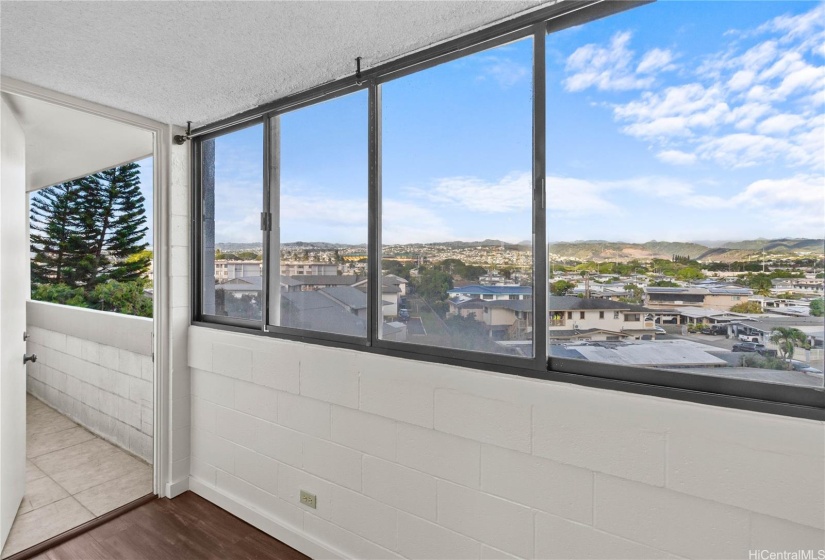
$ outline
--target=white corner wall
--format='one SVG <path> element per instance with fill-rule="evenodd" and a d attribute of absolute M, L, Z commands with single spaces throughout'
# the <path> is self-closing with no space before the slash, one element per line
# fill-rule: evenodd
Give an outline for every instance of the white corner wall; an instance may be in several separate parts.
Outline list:
<path fill-rule="evenodd" d="M 183 129 L 170 127 L 165 144 L 169 146 L 168 177 L 168 192 L 163 193 L 168 211 L 163 217 L 167 233 L 165 250 L 162 258 L 167 259 L 165 267 L 169 306 L 168 315 L 168 386 L 164 388 L 164 399 L 168 407 L 167 458 L 166 472 L 167 486 L 164 493 L 170 498 L 188 490 L 190 467 L 190 375 L 187 361 L 188 333 L 191 317 L 189 280 L 190 276 L 190 206 L 191 202 L 190 181 L 190 144 L 179 145 L 172 143 L 172 135 L 185 133 Z"/>
<path fill-rule="evenodd" d="M 191 369 L 191 488 L 312 557 L 389 558 L 748 558 L 749 550 L 825 550 L 825 427 L 823 423 L 528 379 L 190 326 L 188 356 Z M 301 488 L 318 495 L 318 509 L 312 510 L 298 503 Z"/>
<path fill-rule="evenodd" d="M 36 301 L 27 301 L 27 353 L 38 355 L 38 361 L 27 363 L 27 390 L 41 400 L 103 438 L 121 447 L 151 464 L 153 460 L 153 436 L 154 432 L 152 339 L 153 321 L 147 318 L 111 313 Z"/>

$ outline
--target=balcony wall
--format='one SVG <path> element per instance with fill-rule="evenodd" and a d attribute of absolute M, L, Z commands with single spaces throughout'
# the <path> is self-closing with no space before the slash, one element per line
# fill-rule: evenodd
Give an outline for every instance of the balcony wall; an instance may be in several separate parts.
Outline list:
<path fill-rule="evenodd" d="M 749 558 L 749 551 L 825 550 L 825 423 L 530 379 L 191 326 L 189 333 L 192 399 L 191 488 L 314 558 L 391 558 Z M 299 502 L 300 489 L 317 494 L 317 510 Z"/>
<path fill-rule="evenodd" d="M 28 353 L 37 353 L 38 361 L 27 365 L 27 391 L 94 433 L 151 463 L 153 459 L 153 380 L 152 345 L 153 323 L 151 319 L 33 301 L 27 303 Z"/>

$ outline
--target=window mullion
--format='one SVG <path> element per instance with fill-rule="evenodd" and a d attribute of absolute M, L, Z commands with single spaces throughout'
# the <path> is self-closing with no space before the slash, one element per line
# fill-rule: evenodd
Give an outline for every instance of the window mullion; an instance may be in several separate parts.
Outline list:
<path fill-rule="evenodd" d="M 383 317 L 382 302 L 381 231 L 382 226 L 381 219 L 381 86 L 374 81 L 369 84 L 369 102 L 368 117 L 369 137 L 368 144 L 369 170 L 368 181 L 369 185 L 368 202 L 369 225 L 368 240 L 368 299 L 367 344 L 371 346 L 375 345 L 380 336 Z"/>
<path fill-rule="evenodd" d="M 533 65 L 533 185 L 534 189 L 533 206 L 533 330 L 534 358 L 537 368 L 547 367 L 547 292 L 548 288 L 547 269 L 546 218 L 546 89 L 545 40 L 545 24 L 535 24 L 533 45 L 534 50 Z"/>

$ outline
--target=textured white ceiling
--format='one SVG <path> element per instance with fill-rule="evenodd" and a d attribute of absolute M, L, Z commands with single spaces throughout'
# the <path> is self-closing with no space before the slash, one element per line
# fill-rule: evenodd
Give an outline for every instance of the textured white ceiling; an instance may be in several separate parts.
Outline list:
<path fill-rule="evenodd" d="M 368 2 L 131 1 L 111 2 L 57 1 L 22 2 L 0 1 L 1 38 L 0 47 L 0 72 L 5 76 L 168 123 L 182 124 L 191 119 L 197 126 L 353 73 L 355 56 L 361 56 L 365 68 L 546 4 L 548 0 L 510 1 L 450 1 L 430 2 L 389 0 Z"/>

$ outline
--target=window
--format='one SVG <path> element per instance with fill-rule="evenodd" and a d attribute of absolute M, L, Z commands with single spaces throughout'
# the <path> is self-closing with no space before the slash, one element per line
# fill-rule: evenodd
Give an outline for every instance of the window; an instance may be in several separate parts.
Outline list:
<path fill-rule="evenodd" d="M 532 314 L 533 259 L 532 190 L 532 83 L 533 41 L 526 38 L 417 72 L 382 85 L 382 233 L 382 262 L 416 259 L 416 290 L 407 298 L 411 316 L 406 323 L 407 343 L 481 352 L 533 356 L 532 325 L 515 314 Z M 482 300 L 490 302 L 489 314 L 449 315 L 450 306 L 460 305 L 465 299 L 454 286 L 462 281 L 507 269 L 509 278 L 492 286 L 481 286 Z M 382 328 L 395 329 L 393 304 L 386 306 Z M 506 75 L 499 72 L 506 65 Z"/>
<path fill-rule="evenodd" d="M 562 2 L 503 23 L 474 38 L 448 42 L 369 70 L 362 85 L 343 79 L 248 112 L 227 128 L 195 131 L 199 181 L 196 320 L 249 328 L 251 332 L 393 355 L 545 377 L 628 389 L 650 385 L 673 397 L 751 407 L 815 416 L 824 408 L 821 299 L 823 284 L 823 120 L 812 85 L 788 77 L 797 68 L 812 76 L 822 68 L 810 30 L 800 23 L 817 15 L 804 4 L 696 4 L 671 2 L 648 5 L 599 19 L 606 4 L 621 12 L 631 3 L 576 4 L 578 26 L 561 14 L 574 6 Z M 723 334 L 702 334 L 700 322 L 724 322 Z M 757 336 L 765 351 L 747 351 L 738 341 Z M 586 310 L 595 308 L 602 323 L 590 333 Z M 765 54 L 751 69 L 752 52 Z"/>
<path fill-rule="evenodd" d="M 202 282 L 202 313 L 208 315 L 260 322 L 262 314 L 262 235 L 260 223 L 263 200 L 263 125 L 259 123 L 239 130 L 204 140 L 200 143 L 202 204 L 202 254 L 201 258 Z"/>
<path fill-rule="evenodd" d="M 660 2 L 546 36 L 547 59 L 547 195 L 548 249 L 556 272 L 590 268 L 590 274 L 606 275 L 622 289 L 623 323 L 634 332 L 605 350 L 572 340 L 551 346 L 551 366 L 585 373 L 597 363 L 610 363 L 621 378 L 719 388 L 729 381 L 750 380 L 747 390 L 773 398 L 777 385 L 823 389 L 823 363 L 815 343 L 805 342 L 805 333 L 815 329 L 821 342 L 825 328 L 822 316 L 762 316 L 759 303 L 783 293 L 782 278 L 818 279 L 817 290 L 822 293 L 825 190 L 822 186 L 825 152 L 822 109 L 813 100 L 822 96 L 822 83 L 796 83 L 797 72 L 823 72 L 814 31 L 804 23 L 819 18 L 819 7 L 810 4 L 766 3 L 743 5 L 720 3 L 697 5 Z M 733 337 L 701 335 L 705 315 L 727 317 Z M 742 347 L 736 337 L 758 323 L 765 350 Z M 656 370 L 620 368 L 642 357 Z M 687 327 L 664 334 L 654 320 Z M 641 322 L 640 316 L 652 313 L 655 317 Z M 702 379 L 678 379 L 701 374 Z"/>
<path fill-rule="evenodd" d="M 273 217 L 277 211 L 279 228 L 273 228 L 271 235 L 270 304 L 270 322 L 273 326 L 325 332 L 364 338 L 367 334 L 368 301 L 367 286 L 367 259 L 354 260 L 348 257 L 361 254 L 368 241 L 368 99 L 367 90 L 357 92 L 272 117 L 272 130 L 278 133 L 277 151 L 274 155 L 271 195 Z M 384 297 L 392 300 L 392 313 L 396 314 L 395 294 Z"/>

